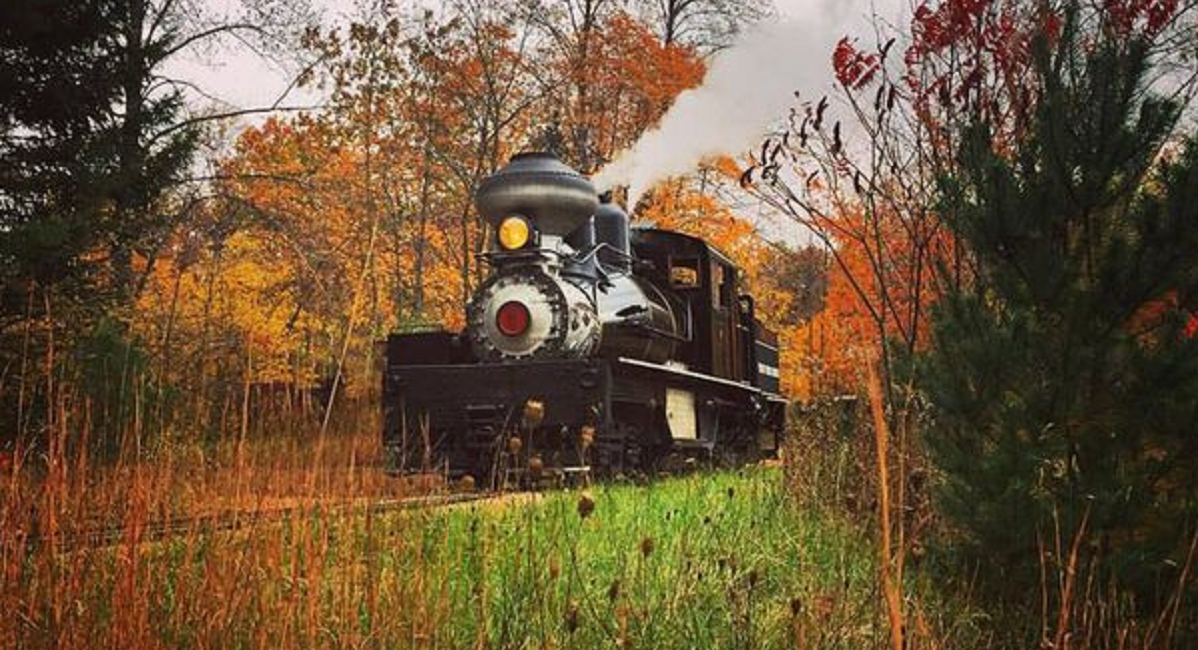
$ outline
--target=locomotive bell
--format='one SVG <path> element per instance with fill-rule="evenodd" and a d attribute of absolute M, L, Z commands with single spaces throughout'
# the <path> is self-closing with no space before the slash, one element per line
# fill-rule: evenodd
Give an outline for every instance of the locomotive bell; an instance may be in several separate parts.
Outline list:
<path fill-rule="evenodd" d="M 550 154 L 541 152 L 528 152 L 515 155 L 507 165 L 482 181 L 475 196 L 476 207 L 481 215 L 497 230 L 505 219 L 514 216 L 526 217 L 542 235 L 565 237 L 580 227 L 591 217 L 598 205 L 596 190 L 589 180 Z"/>

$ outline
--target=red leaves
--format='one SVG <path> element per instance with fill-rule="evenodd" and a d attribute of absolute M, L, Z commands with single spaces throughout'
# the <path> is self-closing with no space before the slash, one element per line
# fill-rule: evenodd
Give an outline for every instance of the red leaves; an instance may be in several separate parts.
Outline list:
<path fill-rule="evenodd" d="M 833 53 L 833 67 L 839 82 L 846 87 L 853 90 L 861 89 L 871 83 L 880 69 L 880 61 L 878 56 L 874 54 L 867 55 L 861 52 L 848 37 L 840 39 Z"/>
<path fill-rule="evenodd" d="M 1168 24 L 1176 14 L 1178 7 L 1178 0 L 1104 0 L 1103 8 L 1106 13 L 1109 27 L 1117 34 L 1126 36 L 1138 31 L 1149 37 L 1157 36 Z"/>
<path fill-rule="evenodd" d="M 1152 300 L 1143 305 L 1132 317 L 1127 324 L 1127 330 L 1135 336 L 1145 341 L 1151 341 L 1156 338 L 1161 327 L 1170 319 L 1180 319 L 1185 322 L 1181 327 L 1180 335 L 1188 340 L 1198 334 L 1198 314 L 1183 306 L 1176 291 L 1171 290 L 1159 299 Z"/>
<path fill-rule="evenodd" d="M 994 118 L 1004 121 L 999 130 L 1009 126 L 1014 131 L 1026 118 L 1032 62 L 1033 42 L 1044 37 L 1050 45 L 1058 41 L 1064 28 L 1064 15 L 1050 4 L 1032 3 L 1016 0 L 919 0 L 911 25 L 911 42 L 904 54 L 904 80 L 912 102 L 924 119 L 934 126 L 943 123 L 953 112 L 970 108 L 995 111 Z M 1180 9 L 1179 0 L 1100 0 L 1084 11 L 1083 22 L 1098 20 L 1105 31 L 1118 37 L 1156 39 L 1173 23 Z"/>
<path fill-rule="evenodd" d="M 993 4 L 994 0 L 948 0 L 941 3 L 933 11 L 927 2 L 922 3 L 916 10 L 913 22 L 913 31 L 915 38 L 914 48 L 933 52 L 941 50 L 958 41 L 964 35 L 976 30 L 981 16 Z"/>
<path fill-rule="evenodd" d="M 1158 0 L 1157 2 L 1153 2 L 1147 11 L 1147 21 L 1146 28 L 1150 35 L 1155 35 L 1161 32 L 1173 18 L 1176 14 L 1178 9 L 1178 0 Z"/>
<path fill-rule="evenodd" d="M 1049 42 L 1054 44 L 1058 42 L 1063 26 L 1063 19 L 1058 15 L 1051 12 L 1047 12 L 1043 19 L 1042 25 L 1041 29 L 1046 36 Z"/>

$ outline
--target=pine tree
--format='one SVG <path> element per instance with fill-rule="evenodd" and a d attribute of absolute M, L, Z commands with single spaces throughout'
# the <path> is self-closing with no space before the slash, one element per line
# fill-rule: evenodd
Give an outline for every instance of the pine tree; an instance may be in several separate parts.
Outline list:
<path fill-rule="evenodd" d="M 113 147 L 104 129 L 111 108 L 120 98 L 116 81 L 120 57 L 103 49 L 110 35 L 116 7 L 107 0 L 44 2 L 37 0 L 15 0 L 0 10 L 0 205 L 0 270 L 4 277 L 3 313 L 13 319 L 25 313 L 31 281 L 42 286 L 57 286 L 72 294 L 83 295 L 90 289 L 89 274 L 79 258 L 104 240 L 96 217 L 105 209 L 111 174 L 108 151 Z"/>
<path fill-rule="evenodd" d="M 146 0 L 9 0 L 0 4 L 0 362 L 7 386 L 21 385 L 21 390 L 0 390 L 0 449 L 13 438 L 38 431 L 53 383 L 43 379 L 51 373 L 62 373 L 70 349 L 84 376 L 105 372 L 112 385 L 84 384 L 98 405 L 114 394 L 131 400 L 128 384 L 136 383 L 134 342 L 122 338 L 119 308 L 129 305 L 136 294 L 138 257 L 152 264 L 154 253 L 174 226 L 167 201 L 193 159 L 197 138 L 197 124 L 183 116 L 183 95 L 160 76 L 163 63 L 189 41 L 179 35 L 179 20 L 168 13 L 171 2 L 157 7 Z M 96 435 L 115 434 L 116 425 Z"/>
<path fill-rule="evenodd" d="M 10 0 L 0 10 L 0 272 L 5 280 L 4 313 L 23 314 L 30 282 L 68 297 L 84 296 L 92 306 L 103 307 L 105 296 L 116 302 L 130 299 L 133 256 L 149 251 L 170 227 L 161 203 L 190 163 L 196 147 L 197 129 L 182 118 L 182 93 L 163 85 L 158 70 L 181 42 L 173 23 L 152 12 L 147 0 Z"/>
<path fill-rule="evenodd" d="M 922 358 L 925 389 L 937 415 L 926 436 L 929 450 L 942 475 L 939 505 L 961 536 L 957 546 L 986 567 L 985 575 L 1019 594 L 1038 593 L 1041 548 L 1053 549 L 1057 530 L 1066 544 L 1085 522 L 1085 546 L 1122 586 L 1148 592 L 1185 562 L 1183 547 L 1193 530 L 1198 483 L 1198 337 L 1194 336 L 1192 314 L 1198 313 L 1198 139 L 1175 142 L 1179 107 L 1145 88 L 1153 64 L 1145 42 L 1112 38 L 1071 19 L 1057 43 L 1042 43 L 1037 56 L 1038 107 L 1028 134 L 1016 143 L 998 143 L 983 119 L 968 129 L 960 154 L 960 172 L 942 183 L 942 214 L 973 259 L 974 281 L 944 298 L 934 316 L 932 349 Z"/>

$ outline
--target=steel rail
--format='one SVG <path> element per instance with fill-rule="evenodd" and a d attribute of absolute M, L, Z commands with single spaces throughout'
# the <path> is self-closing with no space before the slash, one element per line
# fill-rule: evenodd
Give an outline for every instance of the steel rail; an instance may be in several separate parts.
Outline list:
<path fill-rule="evenodd" d="M 369 500 L 355 500 L 317 501 L 279 507 L 228 511 L 151 521 L 143 524 L 131 523 L 86 526 L 52 532 L 35 530 L 26 535 L 24 542 L 33 545 L 52 544 L 56 553 L 103 549 L 123 544 L 138 545 L 163 541 L 186 534 L 209 535 L 232 532 L 281 522 L 298 514 L 303 515 L 319 514 L 324 517 L 372 516 L 410 510 L 442 507 L 488 500 L 523 492 L 516 491 L 498 492 L 480 492 L 439 494 Z"/>

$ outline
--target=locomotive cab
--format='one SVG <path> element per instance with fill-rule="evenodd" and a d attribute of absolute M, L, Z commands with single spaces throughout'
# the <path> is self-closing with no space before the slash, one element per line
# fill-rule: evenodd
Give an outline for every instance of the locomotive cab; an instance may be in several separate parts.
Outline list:
<path fill-rule="evenodd" d="M 627 215 L 615 204 L 601 201 L 586 178 L 545 153 L 521 154 L 480 185 L 475 203 L 496 236 L 484 257 L 492 271 L 468 303 L 465 331 L 394 335 L 388 338 L 384 381 L 384 441 L 398 471 L 438 471 L 495 481 L 554 473 L 648 470 L 686 457 L 708 459 L 746 457 L 777 450 L 785 401 L 778 393 L 776 342 L 754 317 L 752 299 L 739 293 L 739 272 L 728 258 L 699 238 L 658 229 L 629 228 Z M 762 345 L 772 340 L 775 356 L 761 355 Z"/>

